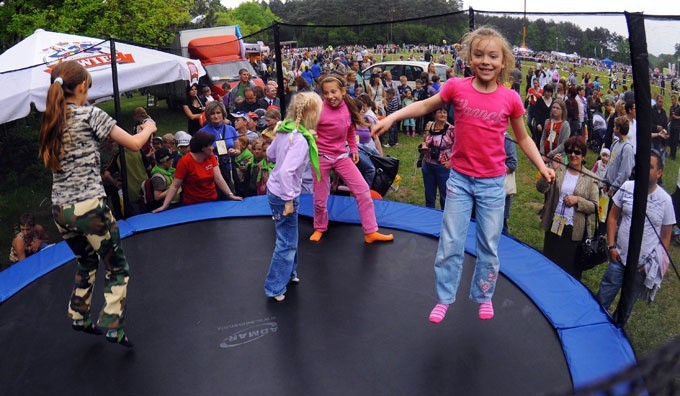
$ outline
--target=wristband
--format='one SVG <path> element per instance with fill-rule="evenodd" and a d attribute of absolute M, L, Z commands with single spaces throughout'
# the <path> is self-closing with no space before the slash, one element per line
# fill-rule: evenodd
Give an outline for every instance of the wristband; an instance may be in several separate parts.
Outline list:
<path fill-rule="evenodd" d="M 608 250 L 612 250 L 617 248 L 616 247 L 615 245 L 610 245 L 609 247 L 608 245 Z"/>

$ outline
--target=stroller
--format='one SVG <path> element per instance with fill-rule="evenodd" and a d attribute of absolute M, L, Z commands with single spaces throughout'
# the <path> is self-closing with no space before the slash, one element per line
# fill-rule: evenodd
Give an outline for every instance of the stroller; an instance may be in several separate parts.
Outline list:
<path fill-rule="evenodd" d="M 593 133 L 589 135 L 588 144 L 589 149 L 599 153 L 599 151 L 604 143 L 604 139 L 606 134 L 607 129 L 607 125 L 606 121 L 603 116 L 599 112 L 595 112 L 592 116 Z"/>

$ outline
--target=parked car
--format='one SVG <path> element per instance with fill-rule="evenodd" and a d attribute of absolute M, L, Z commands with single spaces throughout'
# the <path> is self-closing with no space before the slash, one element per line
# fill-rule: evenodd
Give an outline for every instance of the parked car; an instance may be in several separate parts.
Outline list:
<path fill-rule="evenodd" d="M 420 78 L 422 72 L 427 71 L 429 63 L 421 61 L 388 61 L 376 63 L 367 68 L 362 71 L 362 75 L 365 81 L 370 81 L 371 74 L 377 69 L 379 69 L 383 72 L 390 71 L 392 75 L 393 80 L 398 81 L 402 75 L 407 77 L 407 83 L 411 88 L 415 88 L 415 81 Z M 435 63 L 435 69 L 436 73 L 440 78 L 440 82 L 443 83 L 446 79 L 446 71 L 448 67 L 447 65 Z"/>

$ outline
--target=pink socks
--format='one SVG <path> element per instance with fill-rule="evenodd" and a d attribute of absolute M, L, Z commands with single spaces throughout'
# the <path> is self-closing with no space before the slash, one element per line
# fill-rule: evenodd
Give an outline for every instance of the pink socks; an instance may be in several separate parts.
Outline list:
<path fill-rule="evenodd" d="M 433 323 L 438 324 L 442 322 L 446 315 L 449 305 L 445 304 L 438 303 L 432 310 L 429 317 L 429 321 Z M 493 318 L 494 314 L 493 303 L 490 301 L 479 304 L 479 310 L 478 314 L 480 320 L 488 320 Z"/>
<path fill-rule="evenodd" d="M 437 304 L 432 310 L 429 317 L 429 321 L 433 323 L 438 324 L 443 320 L 449 307 L 449 305 L 445 304 Z"/>
<path fill-rule="evenodd" d="M 479 319 L 482 320 L 488 320 L 494 317 L 494 311 L 493 306 L 491 301 L 479 304 Z"/>

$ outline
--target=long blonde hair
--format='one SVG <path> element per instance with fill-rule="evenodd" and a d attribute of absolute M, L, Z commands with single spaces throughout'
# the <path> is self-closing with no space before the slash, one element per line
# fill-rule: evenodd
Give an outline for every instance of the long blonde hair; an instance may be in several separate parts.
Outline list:
<path fill-rule="evenodd" d="M 285 118 L 295 122 L 296 127 L 301 125 L 307 129 L 315 129 L 318 122 L 323 102 L 320 96 L 314 92 L 302 92 L 296 94 L 293 99 L 290 110 Z"/>
<path fill-rule="evenodd" d="M 471 64 L 472 59 L 471 58 L 473 47 L 476 47 L 482 40 L 496 39 L 501 47 L 503 58 L 503 64 L 504 66 L 499 75 L 499 81 L 503 83 L 508 80 L 510 71 L 514 68 L 515 58 L 511 50 L 511 47 L 507 40 L 496 30 L 490 27 L 481 27 L 464 35 L 462 40 L 463 48 L 461 54 L 466 63 Z"/>
<path fill-rule="evenodd" d="M 59 160 L 63 153 L 62 139 L 66 126 L 68 109 L 66 99 L 75 95 L 76 87 L 86 81 L 89 89 L 91 82 L 91 76 L 83 66 L 73 60 L 59 64 L 52 69 L 50 80 L 51 84 L 48 90 L 46 102 L 46 110 L 42 119 L 40 134 L 39 158 L 43 161 L 44 165 L 52 170 L 60 170 L 61 166 Z"/>

